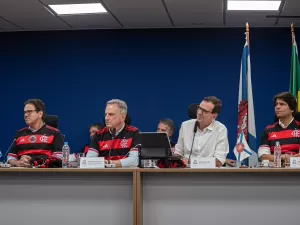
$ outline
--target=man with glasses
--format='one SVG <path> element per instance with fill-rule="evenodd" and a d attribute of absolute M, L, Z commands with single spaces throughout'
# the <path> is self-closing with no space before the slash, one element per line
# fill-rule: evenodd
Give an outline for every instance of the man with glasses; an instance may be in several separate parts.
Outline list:
<path fill-rule="evenodd" d="M 198 107 L 197 114 L 197 119 L 193 119 L 183 122 L 180 129 L 179 134 L 178 141 L 175 147 L 175 155 L 181 156 L 185 164 L 189 164 L 189 160 L 193 157 L 214 157 L 216 160 L 216 166 L 219 167 L 223 165 L 226 161 L 226 157 L 229 151 L 227 128 L 221 123 L 215 120 L 222 109 L 222 104 L 220 100 L 214 96 L 208 96 L 210 97 L 205 97 Z"/>
<path fill-rule="evenodd" d="M 52 127 L 47 125 L 43 122 L 43 118 L 45 114 L 45 106 L 43 102 L 39 99 L 28 99 L 24 104 L 24 119 L 27 126 L 17 132 L 13 143 L 7 158 L 8 163 L 13 166 L 22 167 L 30 167 L 34 165 L 37 166 L 41 164 L 45 167 L 52 165 L 53 167 L 57 167 L 61 166 L 62 153 L 61 153 L 64 142 L 63 136 L 58 129 Z M 38 165 L 35 164 L 39 161 Z M 39 162 L 42 160 L 42 163 Z"/>

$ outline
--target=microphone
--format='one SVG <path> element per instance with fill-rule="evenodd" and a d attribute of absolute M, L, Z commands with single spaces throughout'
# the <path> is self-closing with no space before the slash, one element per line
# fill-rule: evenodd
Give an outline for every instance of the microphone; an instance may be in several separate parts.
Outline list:
<path fill-rule="evenodd" d="M 190 160 L 192 152 L 194 141 L 196 132 L 197 132 L 198 121 L 196 121 L 194 126 L 193 133 L 194 133 L 193 138 L 192 144 L 189 156 L 188 160 L 188 164 L 190 164 Z"/>
<path fill-rule="evenodd" d="M 116 134 L 116 128 L 114 128 L 111 130 L 112 140 L 110 146 L 109 155 L 108 164 L 110 164 L 111 151 L 113 142 Z"/>
<path fill-rule="evenodd" d="M 14 138 L 14 139 L 10 145 L 8 149 L 5 153 L 4 156 L 4 160 L 7 156 L 7 155 L 11 149 L 16 140 L 16 138 Z M 10 167 L 10 164 L 6 163 L 0 165 L 3 167 Z"/>

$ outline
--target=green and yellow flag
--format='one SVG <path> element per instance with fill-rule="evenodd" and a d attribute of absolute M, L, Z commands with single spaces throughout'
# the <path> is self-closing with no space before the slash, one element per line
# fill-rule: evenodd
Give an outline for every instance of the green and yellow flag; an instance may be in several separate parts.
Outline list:
<path fill-rule="evenodd" d="M 291 25 L 292 37 L 292 54 L 291 61 L 290 80 L 290 85 L 289 90 L 297 100 L 297 111 L 300 111 L 300 66 L 298 56 L 298 51 L 295 37 L 293 24 Z"/>

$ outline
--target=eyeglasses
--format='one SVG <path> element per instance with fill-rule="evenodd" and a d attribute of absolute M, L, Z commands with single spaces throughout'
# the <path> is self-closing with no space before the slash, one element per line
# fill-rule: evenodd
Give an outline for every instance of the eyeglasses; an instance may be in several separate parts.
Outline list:
<path fill-rule="evenodd" d="M 197 112 L 198 113 L 200 114 L 201 112 L 205 115 L 209 114 L 209 113 L 213 114 L 213 112 L 209 111 L 204 109 L 199 106 L 198 105 Z"/>
<path fill-rule="evenodd" d="M 24 110 L 24 115 L 26 114 L 30 114 L 29 115 L 33 113 L 34 111 L 38 111 L 36 110 L 26 110 L 25 112 Z"/>

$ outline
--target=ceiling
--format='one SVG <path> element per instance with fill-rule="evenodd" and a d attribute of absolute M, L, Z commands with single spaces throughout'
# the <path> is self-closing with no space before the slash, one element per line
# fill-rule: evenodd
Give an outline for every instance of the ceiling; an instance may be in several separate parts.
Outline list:
<path fill-rule="evenodd" d="M 51 4 L 65 4 L 92 3 L 99 2 L 99 0 L 0 0 L 0 31 L 53 30 L 92 29 L 116 29 L 149 28 L 177 28 L 210 27 L 243 27 L 247 21 L 251 27 L 285 27 L 294 22 L 295 26 L 300 26 L 300 18 L 266 18 L 266 16 L 300 16 L 300 0 L 283 0 L 280 10 L 280 12 L 267 12 L 263 11 L 259 12 L 240 11 L 228 12 L 225 9 L 227 0 L 100 0 L 109 13 L 100 14 L 57 16 L 51 13 L 45 6 Z"/>

